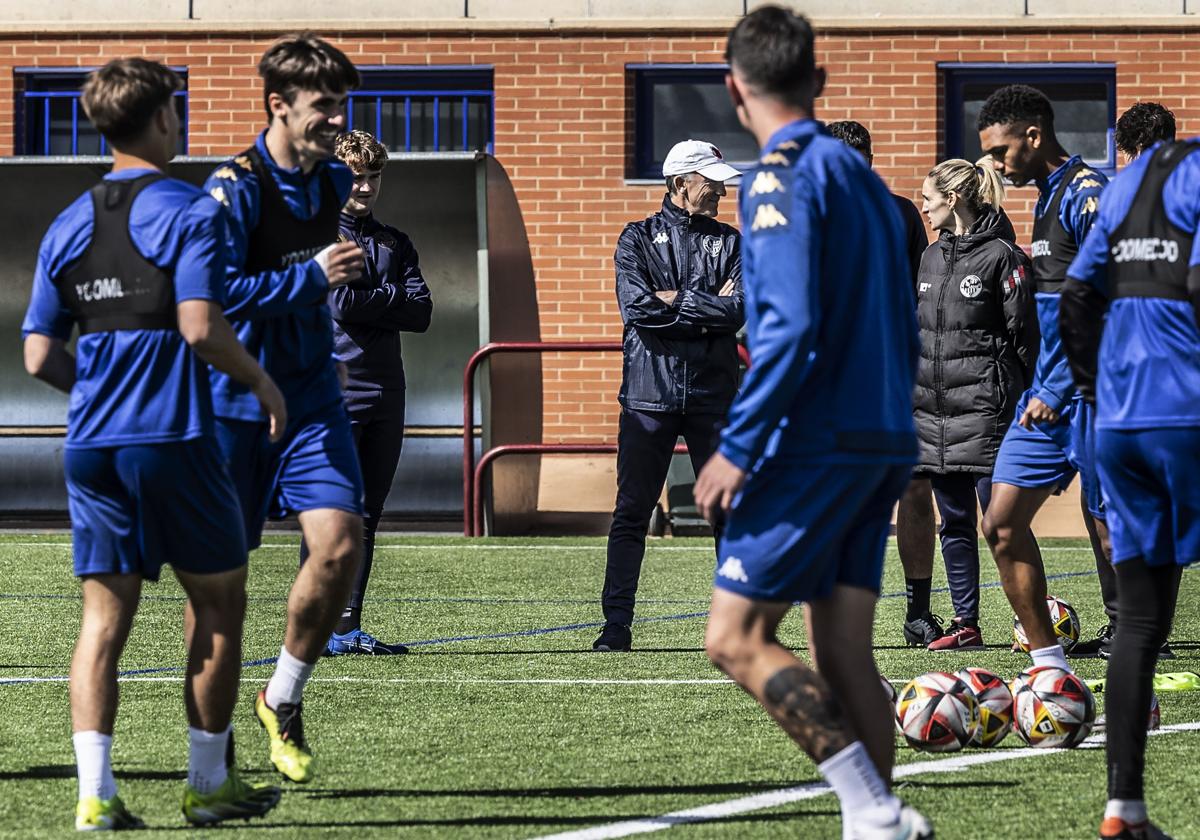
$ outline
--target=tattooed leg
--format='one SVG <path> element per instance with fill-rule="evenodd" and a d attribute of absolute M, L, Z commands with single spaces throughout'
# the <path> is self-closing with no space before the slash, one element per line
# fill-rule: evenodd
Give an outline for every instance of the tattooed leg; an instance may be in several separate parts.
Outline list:
<path fill-rule="evenodd" d="M 799 664 L 779 670 L 767 680 L 763 689 L 763 705 L 789 736 L 818 764 L 838 753 L 854 740 L 848 728 L 840 705 L 821 676 L 810 668 Z"/>

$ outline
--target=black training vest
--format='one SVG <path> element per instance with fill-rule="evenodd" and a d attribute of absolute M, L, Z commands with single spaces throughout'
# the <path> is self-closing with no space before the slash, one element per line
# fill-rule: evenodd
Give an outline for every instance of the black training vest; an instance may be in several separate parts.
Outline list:
<path fill-rule="evenodd" d="M 243 153 L 251 162 L 260 188 L 260 211 L 258 224 L 250 234 L 244 273 L 253 274 L 269 271 L 278 271 L 306 261 L 337 240 L 340 205 L 329 173 L 322 170 L 320 204 L 315 215 L 307 220 L 298 219 L 286 202 L 279 187 L 255 146 Z"/>
<path fill-rule="evenodd" d="M 1060 222 L 1060 207 L 1067 188 L 1079 170 L 1087 167 L 1080 161 L 1066 171 L 1052 195 L 1045 212 L 1034 221 L 1032 251 L 1033 274 L 1036 284 L 1036 291 L 1040 293 L 1059 293 L 1067 275 L 1067 271 L 1078 250 L 1076 242 Z"/>
<path fill-rule="evenodd" d="M 1108 239 L 1110 254 L 1108 269 L 1109 290 L 1111 298 L 1134 297 L 1151 297 L 1185 301 L 1189 299 L 1188 290 L 1189 263 L 1195 232 L 1188 232 L 1172 223 L 1168 217 L 1163 203 L 1163 188 L 1168 178 L 1187 157 L 1200 149 L 1197 143 L 1173 143 L 1162 146 L 1153 153 L 1128 213 Z"/>
<path fill-rule="evenodd" d="M 104 180 L 90 190 L 93 205 L 94 221 L 91 241 L 82 256 L 66 268 L 54 282 L 62 301 L 78 323 L 81 334 L 122 330 L 154 330 L 177 329 L 177 322 L 173 275 L 150 262 L 134 247 L 129 230 L 130 211 L 134 198 L 149 185 L 165 177 L 160 172 L 126 180 Z"/>

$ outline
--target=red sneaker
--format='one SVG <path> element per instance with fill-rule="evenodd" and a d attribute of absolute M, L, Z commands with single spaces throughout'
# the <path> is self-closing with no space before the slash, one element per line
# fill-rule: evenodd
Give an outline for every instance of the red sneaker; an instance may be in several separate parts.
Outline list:
<path fill-rule="evenodd" d="M 1108 817 L 1103 820 L 1099 836 L 1100 840 L 1172 840 L 1167 834 L 1149 822 L 1133 824 L 1114 817 Z"/>
<path fill-rule="evenodd" d="M 948 628 L 945 635 L 928 645 L 928 650 L 938 652 L 966 650 L 982 650 L 984 647 L 980 629 L 953 621 Z"/>

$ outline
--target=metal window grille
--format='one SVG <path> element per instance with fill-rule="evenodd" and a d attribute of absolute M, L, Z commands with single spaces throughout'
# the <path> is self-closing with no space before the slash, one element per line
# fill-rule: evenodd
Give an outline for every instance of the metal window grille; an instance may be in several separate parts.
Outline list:
<path fill-rule="evenodd" d="M 104 139 L 88 120 L 80 104 L 81 88 L 91 68 L 18 68 L 15 72 L 17 80 L 19 122 L 16 140 L 18 154 L 45 156 L 105 155 L 110 152 Z M 188 116 L 188 96 L 186 88 L 174 95 L 181 122 L 179 153 L 187 153 Z M 185 68 L 173 68 L 179 73 L 186 83 L 187 76 Z"/>
<path fill-rule="evenodd" d="M 494 97 L 491 68 L 471 67 L 421 68 L 392 67 L 378 68 L 361 68 L 364 88 L 350 92 L 347 110 L 348 127 L 369 131 L 392 152 L 494 151 Z"/>

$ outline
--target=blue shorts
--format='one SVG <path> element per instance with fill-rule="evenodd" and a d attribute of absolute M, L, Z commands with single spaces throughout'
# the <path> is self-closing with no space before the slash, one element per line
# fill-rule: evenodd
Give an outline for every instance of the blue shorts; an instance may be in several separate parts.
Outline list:
<path fill-rule="evenodd" d="M 1096 463 L 1095 406 L 1077 398 L 1073 403 L 1071 421 L 1071 446 L 1069 457 L 1072 466 L 1079 474 L 1081 489 L 1090 515 L 1097 519 L 1104 520 L 1107 514 Z"/>
<path fill-rule="evenodd" d="M 855 586 L 880 593 L 884 555 L 894 506 L 910 480 L 911 465 L 880 464 L 767 462 L 749 477 L 741 494 L 736 500 L 718 550 L 719 563 L 714 582 L 717 587 L 754 600 L 777 602 L 815 601 L 829 597 L 835 585 Z"/>
<path fill-rule="evenodd" d="M 1014 418 L 1001 444 L 992 474 L 992 483 L 1002 483 L 1025 488 L 1039 488 L 1052 487 L 1056 495 L 1068 487 L 1075 474 L 1069 455 L 1071 448 L 1071 405 L 1065 406 L 1058 421 L 1052 424 L 1034 424 L 1033 429 L 1027 429 L 1018 423 L 1032 395 L 1032 391 L 1027 390 L 1017 404 Z"/>
<path fill-rule="evenodd" d="M 99 574 L 137 574 L 148 580 L 157 580 L 164 563 L 187 573 L 218 573 L 245 565 L 247 550 L 236 491 L 214 438 L 206 436 L 188 441 L 100 448 L 66 448 L 64 460 L 72 531 L 75 575 L 81 576 Z"/>
<path fill-rule="evenodd" d="M 1186 565 L 1200 561 L 1200 427 L 1130 431 L 1101 429 L 1097 431 L 1098 467 L 1107 502 L 1113 564 L 1141 556 L 1149 566 Z"/>
<path fill-rule="evenodd" d="M 216 418 L 216 434 L 243 508 L 245 537 L 250 550 L 260 546 L 263 525 L 268 517 L 277 519 L 309 510 L 336 509 L 362 516 L 363 484 L 357 454 L 345 408 L 339 403 L 290 423 L 286 434 L 279 442 L 271 444 L 265 422 Z"/>

